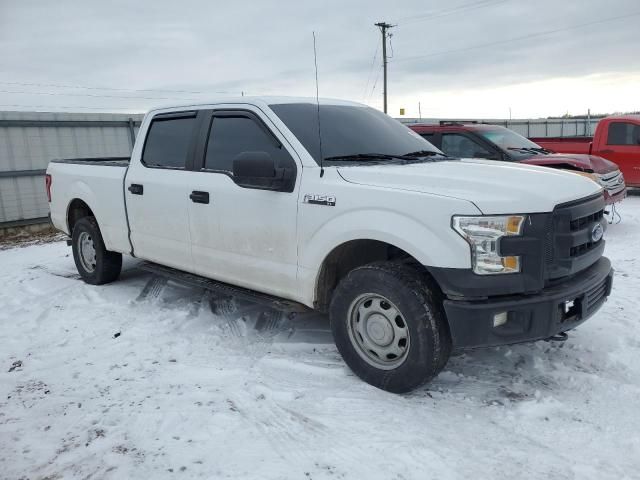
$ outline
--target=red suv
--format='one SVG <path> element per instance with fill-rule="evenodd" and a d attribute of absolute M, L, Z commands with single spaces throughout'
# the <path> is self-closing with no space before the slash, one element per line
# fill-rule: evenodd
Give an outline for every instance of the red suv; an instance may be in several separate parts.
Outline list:
<path fill-rule="evenodd" d="M 461 158 L 480 158 L 503 161 L 518 162 L 567 170 L 590 177 L 604 188 L 605 201 L 609 204 L 619 201 L 626 197 L 626 187 L 623 176 L 616 164 L 601 157 L 587 154 L 557 154 L 504 127 L 474 122 L 450 122 L 444 121 L 437 124 L 412 124 L 406 125 L 449 156 Z"/>

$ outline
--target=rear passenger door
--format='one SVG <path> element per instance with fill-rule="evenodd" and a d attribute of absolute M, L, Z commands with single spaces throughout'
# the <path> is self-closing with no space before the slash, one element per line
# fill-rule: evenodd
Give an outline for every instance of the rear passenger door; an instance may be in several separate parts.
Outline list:
<path fill-rule="evenodd" d="M 299 174 L 300 170 L 294 151 L 266 118 L 256 109 L 248 107 L 242 109 L 213 110 L 202 126 L 200 137 L 201 148 L 197 154 L 198 177 L 192 185 L 194 190 L 207 195 L 208 204 L 190 203 L 189 212 L 194 268 L 202 275 L 237 285 L 276 295 L 286 296 L 297 289 L 297 209 L 298 181 L 292 192 L 271 191 L 238 186 L 233 180 L 233 160 L 240 154 L 246 152 L 265 152 L 275 159 L 277 167 L 288 167 Z"/>
<path fill-rule="evenodd" d="M 132 242 L 135 256 L 187 271 L 192 270 L 191 244 L 188 216 L 190 185 L 194 172 L 188 170 L 192 165 L 199 118 L 196 111 L 157 114 L 152 120 L 145 141 L 140 162 L 132 162 L 125 178 L 125 195 Z"/>

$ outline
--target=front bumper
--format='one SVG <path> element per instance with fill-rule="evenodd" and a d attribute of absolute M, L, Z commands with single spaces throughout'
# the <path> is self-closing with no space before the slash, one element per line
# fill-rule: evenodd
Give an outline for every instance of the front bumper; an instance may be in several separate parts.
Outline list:
<path fill-rule="evenodd" d="M 615 193 L 611 193 L 604 189 L 604 194 L 605 204 L 608 205 L 619 202 L 623 200 L 627 197 L 627 189 L 626 187 L 621 190 Z"/>
<path fill-rule="evenodd" d="M 607 258 L 603 257 L 589 268 L 571 277 L 559 281 L 535 294 L 529 295 L 516 295 L 473 301 L 446 299 L 444 304 L 454 348 L 471 348 L 511 344 L 545 339 L 574 328 L 592 316 L 606 300 L 611 291 L 613 272 L 610 262 Z M 507 322 L 494 328 L 494 316 L 507 311 Z"/>

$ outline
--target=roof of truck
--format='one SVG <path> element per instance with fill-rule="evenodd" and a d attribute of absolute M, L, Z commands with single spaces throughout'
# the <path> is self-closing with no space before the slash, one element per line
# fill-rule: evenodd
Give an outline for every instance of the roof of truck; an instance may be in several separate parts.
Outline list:
<path fill-rule="evenodd" d="M 640 120 L 640 114 L 624 114 L 622 115 L 614 115 L 606 117 L 605 116 L 605 120 L 613 120 L 611 121 L 620 120 L 627 120 L 636 121 L 636 122 Z"/>
<path fill-rule="evenodd" d="M 457 131 L 486 130 L 492 130 L 498 128 L 506 128 L 500 125 L 481 123 L 457 122 L 447 122 L 449 121 L 436 124 L 419 123 L 413 124 L 406 124 L 407 127 L 420 132 Z"/>
<path fill-rule="evenodd" d="M 164 104 L 150 110 L 150 112 L 178 108 L 183 108 L 200 107 L 209 105 L 230 104 L 268 105 L 275 104 L 300 103 L 309 103 L 316 104 L 317 101 L 315 97 L 274 96 L 252 96 L 230 97 L 225 96 L 216 98 L 206 99 L 201 101 L 186 103 L 178 103 Z M 318 102 L 322 105 L 344 105 L 366 107 L 366 105 L 359 103 L 346 100 L 330 98 L 324 98 L 320 97 Z"/>

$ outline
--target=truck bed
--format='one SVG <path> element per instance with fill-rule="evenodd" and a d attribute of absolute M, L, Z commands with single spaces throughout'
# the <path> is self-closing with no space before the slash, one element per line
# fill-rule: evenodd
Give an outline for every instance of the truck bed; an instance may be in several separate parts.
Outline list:
<path fill-rule="evenodd" d="M 529 139 L 542 147 L 555 152 L 560 153 L 590 154 L 593 137 L 544 137 L 540 138 L 531 138 Z"/>
<path fill-rule="evenodd" d="M 103 239 L 109 250 L 126 253 L 130 251 L 124 189 L 124 181 L 130 157 L 102 157 L 93 158 L 54 159 L 48 164 L 47 173 L 51 179 L 52 198 L 50 208 L 52 222 L 56 228 L 70 234 L 68 222 L 69 209 L 82 203 L 90 207 L 99 224 Z"/>
<path fill-rule="evenodd" d="M 79 158 L 61 159 L 57 159 L 51 160 L 51 163 L 77 164 L 88 165 L 110 166 L 123 167 L 127 167 L 130 161 L 130 157 L 99 157 L 97 158 Z"/>

